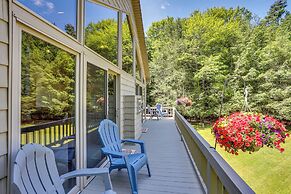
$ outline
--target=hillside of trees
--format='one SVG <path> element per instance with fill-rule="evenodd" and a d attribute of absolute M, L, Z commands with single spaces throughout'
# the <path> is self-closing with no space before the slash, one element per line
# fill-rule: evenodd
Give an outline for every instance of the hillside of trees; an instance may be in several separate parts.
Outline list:
<path fill-rule="evenodd" d="M 291 121 L 291 20 L 291 16 L 287 10 L 287 0 L 277 0 L 270 8 L 265 18 L 260 19 L 248 10 L 244 8 L 211 8 L 204 12 L 194 11 L 190 17 L 174 19 L 170 17 L 152 24 L 147 33 L 147 45 L 150 63 L 151 82 L 148 86 L 148 103 L 152 105 L 160 102 L 165 106 L 171 106 L 176 105 L 176 98 L 187 96 L 194 103 L 189 107 L 182 106 L 177 107 L 185 116 L 201 120 L 211 120 L 218 117 L 225 80 L 229 80 L 224 92 L 222 115 L 241 110 L 244 104 L 244 84 L 248 91 L 248 108 L 252 111 L 273 115 L 280 120 Z"/>

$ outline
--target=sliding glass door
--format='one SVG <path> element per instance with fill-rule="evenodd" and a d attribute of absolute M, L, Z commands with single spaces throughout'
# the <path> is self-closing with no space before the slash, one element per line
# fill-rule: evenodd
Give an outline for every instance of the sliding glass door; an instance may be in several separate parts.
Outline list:
<path fill-rule="evenodd" d="M 103 158 L 101 151 L 102 144 L 99 137 L 98 133 L 96 129 L 99 125 L 102 120 L 106 118 L 106 71 L 92 64 L 88 63 L 87 66 L 87 94 L 86 101 L 87 113 L 86 111 L 87 117 L 87 132 L 86 130 L 87 136 L 87 167 L 95 167 L 99 165 Z"/>

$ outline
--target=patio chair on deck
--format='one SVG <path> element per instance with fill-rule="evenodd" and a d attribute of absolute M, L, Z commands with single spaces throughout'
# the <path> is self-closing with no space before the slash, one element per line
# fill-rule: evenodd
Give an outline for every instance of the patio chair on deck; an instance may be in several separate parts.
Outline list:
<path fill-rule="evenodd" d="M 44 146 L 37 144 L 27 144 L 21 147 L 17 155 L 14 164 L 13 183 L 16 187 L 13 193 L 30 194 L 37 194 L 52 193 L 65 194 L 65 192 L 62 184 L 68 179 L 77 177 L 82 176 L 94 176 L 99 175 L 103 177 L 105 188 L 106 189 L 105 194 L 117 194 L 112 191 L 112 187 L 109 175 L 108 169 L 104 168 L 95 168 L 79 169 L 65 174 L 61 176 L 59 176 L 55 160 L 54 154 L 52 150 Z"/>
<path fill-rule="evenodd" d="M 129 139 L 121 140 L 119 136 L 119 130 L 117 125 L 111 121 L 105 118 L 100 124 L 98 132 L 99 132 L 102 142 L 104 146 L 101 150 L 109 159 L 110 164 L 109 171 L 110 173 L 114 169 L 119 169 L 126 168 L 128 173 L 130 184 L 131 186 L 132 194 L 138 194 L 137 181 L 137 173 L 145 164 L 147 167 L 149 177 L 151 176 L 149 167 L 148 160 L 145 149 L 144 142 L 139 140 Z M 131 154 L 128 155 L 122 152 L 121 143 L 127 142 L 139 144 L 141 148 L 141 153 Z"/>
<path fill-rule="evenodd" d="M 156 111 L 157 119 L 159 119 L 159 116 L 161 118 L 168 115 L 168 113 L 163 111 L 162 106 L 162 105 L 158 103 L 157 105 L 156 103 Z"/>

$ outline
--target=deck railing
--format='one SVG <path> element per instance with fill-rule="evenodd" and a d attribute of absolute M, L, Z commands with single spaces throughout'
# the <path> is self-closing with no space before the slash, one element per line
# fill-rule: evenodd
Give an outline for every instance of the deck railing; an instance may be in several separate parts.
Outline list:
<path fill-rule="evenodd" d="M 162 107 L 162 111 L 163 111 L 165 117 L 173 117 L 174 110 L 173 107 Z M 155 116 L 157 115 L 156 111 L 157 113 L 156 107 L 147 107 L 146 110 L 146 116 Z"/>
<path fill-rule="evenodd" d="M 74 122 L 74 117 L 70 118 L 49 122 L 32 126 L 24 127 L 21 130 L 22 136 L 22 140 L 21 144 L 25 144 L 35 142 L 33 143 L 38 143 L 47 146 L 51 146 L 62 143 L 66 138 L 70 136 L 75 135 L 76 132 Z"/>
<path fill-rule="evenodd" d="M 67 140 L 72 139 L 70 140 L 75 139 L 76 130 L 75 123 L 75 117 L 69 117 L 71 118 L 67 118 L 59 120 L 43 123 L 31 126 L 23 127 L 21 129 L 21 143 L 22 145 L 30 143 L 36 143 L 47 146 L 54 146 L 58 144 L 62 144 Z M 106 117 L 105 116 L 101 114 L 91 113 L 87 113 L 87 130 L 89 131 L 98 127 L 101 120 Z M 96 119 L 99 118 L 101 119 Z"/>
<path fill-rule="evenodd" d="M 251 194 L 255 193 L 235 171 L 231 167 L 217 152 L 191 125 L 176 109 L 175 111 L 174 117 L 182 138 L 185 143 L 190 155 L 194 161 L 195 168 L 199 171 L 206 193 L 216 193 L 220 194 L 229 193 L 244 193 Z"/>

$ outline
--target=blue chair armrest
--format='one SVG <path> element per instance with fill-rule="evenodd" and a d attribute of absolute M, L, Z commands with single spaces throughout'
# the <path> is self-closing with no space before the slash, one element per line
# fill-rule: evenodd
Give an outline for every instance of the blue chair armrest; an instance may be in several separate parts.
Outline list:
<path fill-rule="evenodd" d="M 142 145 L 140 144 L 144 144 L 144 142 L 140 140 L 130 139 L 122 139 L 121 141 L 122 143 L 127 142 L 136 143 Z"/>
<path fill-rule="evenodd" d="M 103 177 L 104 184 L 106 192 L 107 191 L 112 191 L 112 186 L 109 174 L 108 168 L 87 168 L 85 169 L 80 169 L 69 172 L 60 176 L 61 181 L 63 184 L 65 180 L 77 177 L 84 176 L 94 176 L 98 175 Z"/>
<path fill-rule="evenodd" d="M 145 149 L 144 142 L 140 140 L 130 139 L 125 139 L 121 140 L 122 143 L 127 142 L 139 144 L 141 149 L 141 153 L 145 153 Z"/>
<path fill-rule="evenodd" d="M 126 156 L 126 154 L 121 152 L 113 151 L 105 148 L 101 148 L 102 152 L 106 155 L 111 155 L 113 157 L 118 158 L 122 158 Z"/>
<path fill-rule="evenodd" d="M 65 180 L 81 176 L 91 176 L 98 175 L 109 174 L 109 172 L 107 168 L 88 168 L 84 169 L 80 169 L 69 172 L 60 176 L 60 178 L 62 182 L 62 184 Z"/>

